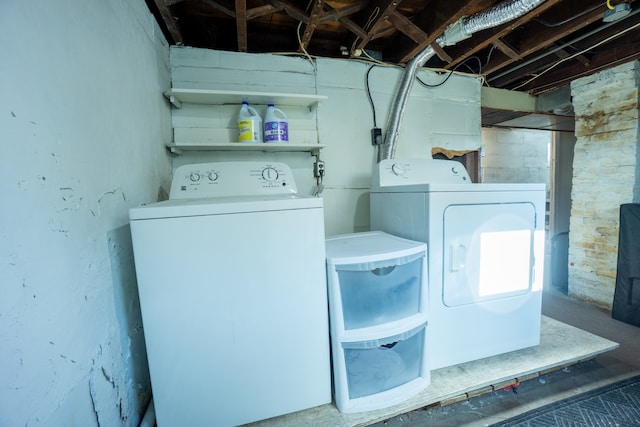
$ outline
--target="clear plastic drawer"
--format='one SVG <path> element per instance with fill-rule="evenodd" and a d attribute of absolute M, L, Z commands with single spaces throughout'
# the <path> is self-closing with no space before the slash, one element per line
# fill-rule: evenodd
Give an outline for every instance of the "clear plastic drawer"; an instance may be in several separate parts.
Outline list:
<path fill-rule="evenodd" d="M 420 313 L 421 293 L 426 291 L 423 286 L 423 270 L 424 254 L 419 253 L 400 259 L 385 260 L 377 263 L 342 265 L 335 266 L 343 313 L 344 329 L 348 330 L 369 327 L 402 319 Z"/>

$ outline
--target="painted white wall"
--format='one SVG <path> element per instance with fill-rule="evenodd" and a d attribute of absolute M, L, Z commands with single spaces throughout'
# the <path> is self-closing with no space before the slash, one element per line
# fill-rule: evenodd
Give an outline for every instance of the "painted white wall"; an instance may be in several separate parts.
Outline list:
<path fill-rule="evenodd" d="M 262 54 L 242 54 L 202 49 L 171 47 L 172 87 L 264 92 L 316 94 L 329 97 L 313 111 L 303 108 L 282 108 L 289 117 L 290 142 L 322 144 L 326 146 L 319 155 L 327 163 L 324 183 L 325 229 L 327 236 L 369 230 L 369 193 L 371 174 L 377 158 L 376 148 L 371 145 L 371 129 L 374 125 L 372 109 L 365 88 L 365 77 L 371 64 L 356 61 L 329 59 L 317 59 L 314 64 L 304 58 Z M 473 76 L 453 74 L 442 87 L 426 88 L 416 82 L 408 101 L 399 135 L 396 158 L 430 157 L 432 147 L 462 150 L 478 149 L 481 145 L 480 80 Z M 189 142 L 217 141 L 226 142 L 232 141 L 237 131 L 236 120 L 239 105 L 209 106 L 184 105 L 181 109 L 172 110 L 176 141 Z M 312 194 L 315 184 L 312 173 L 313 157 L 306 153 L 220 152 L 197 151 L 174 157 L 173 166 L 191 163 L 233 160 L 279 160 L 287 163 L 292 167 L 299 190 L 302 194 Z M 385 132 L 388 113 L 402 70 L 394 67 L 376 66 L 369 74 L 369 85 L 376 112 L 376 124 Z M 426 84 L 437 85 L 449 75 L 422 70 L 417 74 Z M 263 114 L 265 106 L 254 106 Z"/>
<path fill-rule="evenodd" d="M 170 86 L 168 47 L 144 0 L 66 0 L 53 2 L 44 0 L 4 0 L 0 5 L 0 91 L 2 98 L 0 121 L 3 137 L 0 146 L 0 193 L 4 199 L 0 213 L 0 403 L 0 426 L 137 426 L 150 394 L 128 224 L 128 209 L 142 203 L 155 201 L 163 186 L 167 187 L 171 167 L 164 146 L 171 138 L 170 110 L 161 93 Z"/>

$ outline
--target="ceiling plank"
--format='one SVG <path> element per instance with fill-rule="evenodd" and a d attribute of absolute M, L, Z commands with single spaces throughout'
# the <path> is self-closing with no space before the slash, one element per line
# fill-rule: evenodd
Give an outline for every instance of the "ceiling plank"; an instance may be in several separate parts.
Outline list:
<path fill-rule="evenodd" d="M 247 9 L 246 0 L 235 0 L 236 28 L 238 48 L 238 52 L 247 52 L 248 47 L 247 36 Z"/>
<path fill-rule="evenodd" d="M 542 49 L 547 48 L 552 44 L 593 23 L 602 19 L 604 9 L 594 11 L 584 16 L 577 22 L 571 21 L 559 27 L 546 28 L 542 27 L 531 28 L 527 33 L 523 34 L 519 44 L 519 50 L 523 58 Z M 489 66 L 483 71 L 489 73 L 493 73 L 515 62 L 518 59 L 510 58 L 510 59 L 489 64 Z"/>
<path fill-rule="evenodd" d="M 489 84 L 501 87 L 512 87 L 514 83 L 520 82 L 540 73 L 559 61 L 551 54 L 557 50 L 569 45 L 575 48 L 580 48 L 584 49 L 594 45 L 610 37 L 614 37 L 626 28 L 629 28 L 640 23 L 640 13 L 629 17 L 614 24 L 600 27 L 600 32 L 594 32 L 578 35 L 573 40 L 565 40 L 563 44 L 553 49 L 547 51 L 547 55 L 541 55 L 523 63 L 516 64 L 512 67 L 504 70 L 499 74 L 487 77 Z M 623 40 L 614 40 L 610 43 L 599 48 L 599 50 L 612 49 L 616 50 L 620 52 L 622 42 L 631 47 L 629 52 L 625 52 L 622 56 L 628 56 L 633 55 L 633 49 L 640 50 L 638 43 L 633 43 L 633 37 L 640 38 L 638 35 L 639 31 L 633 31 L 629 34 L 625 35 Z M 579 70 L 575 69 L 571 72 L 580 73 L 584 70 L 585 65 L 582 63 Z M 587 58 L 589 61 L 589 68 L 597 65 L 593 64 L 594 58 Z M 584 54 L 585 58 L 589 52 L 585 52 Z M 570 63 L 568 62 L 564 67 L 568 67 Z"/>
<path fill-rule="evenodd" d="M 169 32 L 175 43 L 179 45 L 183 43 L 182 35 L 167 5 L 164 0 L 154 0 L 160 14 Z"/>
<path fill-rule="evenodd" d="M 600 41 L 592 40 L 588 44 L 598 47 L 590 57 L 588 67 L 579 61 L 568 62 L 564 67 L 557 67 L 552 72 L 550 66 L 538 72 L 537 78 L 522 86 L 523 90 L 538 92 L 546 91 L 567 83 L 572 80 L 624 63 L 640 58 L 640 16 L 635 15 L 632 22 L 627 22 L 623 29 L 618 31 L 612 27 L 610 32 L 599 35 Z"/>

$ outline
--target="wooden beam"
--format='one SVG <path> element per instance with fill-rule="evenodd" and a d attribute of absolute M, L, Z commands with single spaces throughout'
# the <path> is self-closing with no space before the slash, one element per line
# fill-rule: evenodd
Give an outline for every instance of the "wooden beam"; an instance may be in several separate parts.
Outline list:
<path fill-rule="evenodd" d="M 220 11 L 233 18 L 237 17 L 236 16 L 235 12 L 216 2 L 212 0 L 201 0 L 206 4 Z"/>
<path fill-rule="evenodd" d="M 428 35 L 417 26 L 408 18 L 403 15 L 396 10 L 389 13 L 388 19 L 396 28 L 411 39 L 418 44 L 423 43 L 428 39 Z"/>
<path fill-rule="evenodd" d="M 620 64 L 640 59 L 640 33 L 639 29 L 623 32 L 633 27 L 640 24 L 640 16 L 635 15 L 602 33 L 598 34 L 597 39 L 590 39 L 587 45 L 592 46 L 611 37 L 619 36 L 599 46 L 596 53 L 590 56 L 588 67 L 578 61 L 571 63 L 567 61 L 567 65 L 553 69 L 546 68 L 537 73 L 538 77 L 525 85 L 522 89 L 534 93 L 541 93 L 563 85 L 577 78 L 593 74 Z"/>
<path fill-rule="evenodd" d="M 305 51 L 318 24 L 319 19 L 323 13 L 323 10 L 325 2 L 324 0 L 313 0 L 313 7 L 304 31 L 300 41 L 299 51 Z"/>
<path fill-rule="evenodd" d="M 461 18 L 485 9 L 493 4 L 494 0 L 470 0 L 461 5 L 455 3 L 450 0 L 436 0 L 429 4 L 429 7 L 424 9 L 421 15 L 414 19 L 418 26 L 430 35 L 427 40 L 409 48 L 400 49 L 403 52 L 399 58 L 400 63 L 408 63 L 412 58 L 434 42 L 436 38 L 443 34 L 446 28 L 450 25 L 456 22 Z M 437 49 L 438 56 L 446 62 L 451 62 L 451 57 L 441 49 L 439 54 Z M 444 58 L 450 58 L 446 61 Z"/>
<path fill-rule="evenodd" d="M 247 40 L 247 13 L 246 0 L 235 0 L 236 28 L 237 36 L 238 52 L 247 52 L 248 45 Z"/>
<path fill-rule="evenodd" d="M 567 58 L 568 57 L 572 55 L 564 49 L 560 49 L 556 51 L 555 50 L 554 55 L 561 59 Z M 589 66 L 590 62 L 585 56 L 581 54 L 576 56 L 575 59 L 582 63 L 585 66 Z"/>
<path fill-rule="evenodd" d="M 278 12 L 284 9 L 281 7 L 277 7 L 271 4 L 267 4 L 265 5 L 253 8 L 247 10 L 247 19 L 248 21 L 262 16 Z"/>
<path fill-rule="evenodd" d="M 514 48 L 510 46 L 506 43 L 499 39 L 497 39 L 492 43 L 496 48 L 509 57 L 513 59 L 519 59 L 522 57 L 521 56 Z"/>
<path fill-rule="evenodd" d="M 439 44 L 434 41 L 430 45 L 433 49 L 438 57 L 443 61 L 447 63 L 448 63 L 452 62 L 453 58 L 447 54 L 444 50 Z"/>
<path fill-rule="evenodd" d="M 363 50 L 366 46 L 374 37 L 385 24 L 389 16 L 397 7 L 400 3 L 401 0 L 378 0 L 373 2 L 369 9 L 371 11 L 368 16 L 367 21 L 363 27 L 366 32 L 367 30 L 367 36 L 358 40 L 349 53 L 353 55 L 356 50 Z"/>
<path fill-rule="evenodd" d="M 512 71 L 508 68 L 493 76 L 489 74 L 487 78 L 490 85 L 501 87 L 511 87 L 524 80 L 545 71 L 559 61 L 554 55 L 547 55 L 529 63 L 514 65 Z M 578 49 L 592 46 L 608 38 L 615 36 L 625 29 L 640 23 L 640 15 L 634 15 L 589 37 L 578 36 L 572 41 L 565 41 L 563 45 L 569 43 Z M 632 31 L 625 34 L 622 39 L 615 39 L 596 50 L 600 52 L 605 51 L 609 54 L 616 54 L 618 58 L 631 57 L 640 50 L 640 31 Z M 604 64 L 599 63 L 599 58 L 603 58 L 605 54 L 600 53 L 596 55 L 588 54 L 588 67 L 578 57 L 574 58 L 581 63 L 572 66 L 570 62 L 566 61 L 562 68 L 567 69 L 569 74 L 583 75 L 585 68 L 599 67 Z M 554 79 L 561 80 L 566 78 L 561 76 L 558 68 L 547 75 L 556 77 L 550 79 L 541 77 L 537 78 L 534 82 L 544 82 L 548 80 L 551 86 Z M 535 89 L 539 85 L 533 83 L 525 87 L 531 90 Z"/>
<path fill-rule="evenodd" d="M 347 17 L 343 17 L 339 19 L 339 21 L 344 27 L 354 34 L 355 34 L 355 36 L 359 38 L 363 38 L 367 37 L 367 35 L 366 31 L 359 26 L 349 18 Z"/>
<path fill-rule="evenodd" d="M 466 41 L 454 46 L 446 51 L 455 59 L 444 68 L 451 69 L 471 56 L 491 45 L 495 41 L 509 34 L 518 28 L 522 26 L 541 13 L 549 9 L 563 0 L 548 0 L 543 3 L 534 9 L 520 17 L 508 23 L 498 27 L 481 31 L 482 35 L 473 36 Z M 477 43 L 479 38 L 483 42 Z"/>
<path fill-rule="evenodd" d="M 182 35 L 167 5 L 164 0 L 154 0 L 154 1 L 165 24 L 175 44 L 179 45 L 183 43 Z"/>
<path fill-rule="evenodd" d="M 307 24 L 309 21 L 309 19 L 305 12 L 294 5 L 285 0 L 268 0 L 271 4 L 278 8 L 280 8 L 286 12 L 289 16 L 303 23 Z"/>
<path fill-rule="evenodd" d="M 318 19 L 318 24 L 320 24 L 331 21 L 340 21 L 341 18 L 346 17 L 361 11 L 366 7 L 366 3 L 364 1 L 360 1 L 341 8 L 328 10 Z"/>

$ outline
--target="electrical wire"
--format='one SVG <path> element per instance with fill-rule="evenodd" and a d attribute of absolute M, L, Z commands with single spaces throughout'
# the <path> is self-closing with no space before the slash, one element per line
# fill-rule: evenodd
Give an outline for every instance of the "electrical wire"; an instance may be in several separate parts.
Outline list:
<path fill-rule="evenodd" d="M 619 37 L 628 32 L 640 27 L 640 23 L 636 23 L 636 24 L 617 33 L 587 48 L 574 54 L 567 57 L 563 58 L 552 65 L 535 76 L 514 88 L 511 90 L 517 90 L 527 85 L 538 78 L 550 71 L 559 65 L 564 62 L 572 59 L 580 55 L 604 44 L 614 39 Z"/>
<path fill-rule="evenodd" d="M 550 23 L 546 21 L 539 18 L 535 18 L 534 21 L 538 22 L 547 27 L 552 28 L 561 26 L 576 19 L 597 9 L 602 7 L 602 4 L 599 4 L 587 10 L 581 12 L 562 21 L 554 23 Z M 608 1 L 607 4 L 608 6 Z"/>
<path fill-rule="evenodd" d="M 416 76 L 416 80 L 425 88 L 436 88 L 441 86 L 445 84 L 456 70 L 464 65 L 466 67 L 470 70 L 472 74 L 481 74 L 482 64 L 480 58 L 474 55 L 465 59 L 463 62 L 457 64 L 454 68 L 450 70 L 448 74 L 443 81 L 436 84 L 430 84 L 426 83 Z M 480 68 L 480 71 L 476 73 L 475 69 L 474 71 L 466 62 L 470 59 L 474 59 L 477 61 Z"/>
<path fill-rule="evenodd" d="M 377 124 L 375 106 L 372 97 L 369 85 L 369 75 L 371 71 L 376 65 L 376 64 L 370 66 L 366 73 L 365 78 L 365 87 L 368 99 L 369 100 L 372 111 L 373 121 L 373 127 L 377 129 Z"/>

